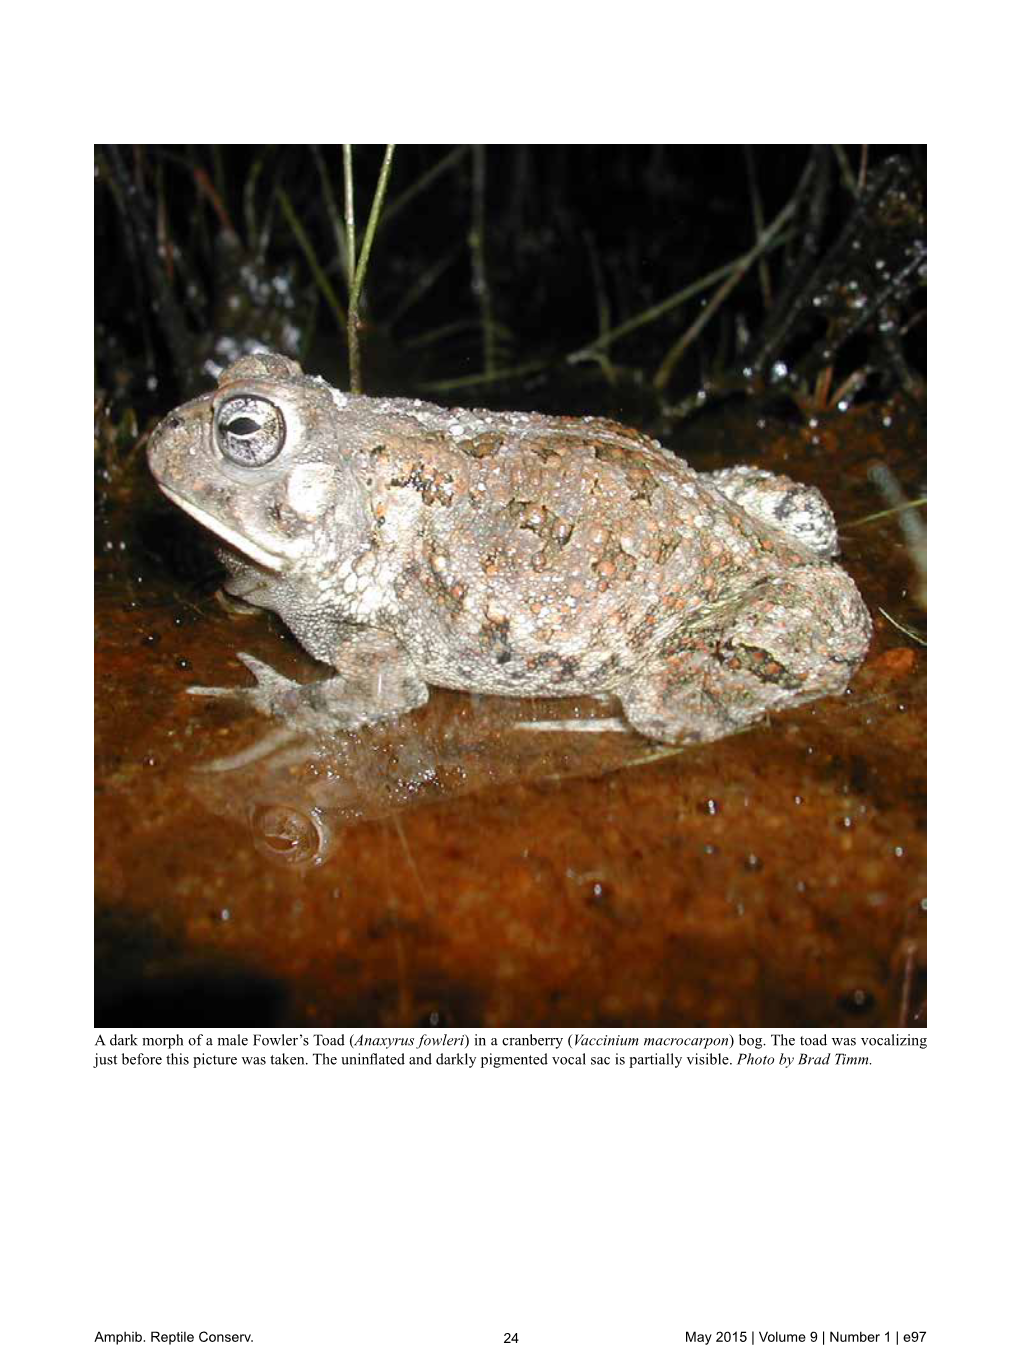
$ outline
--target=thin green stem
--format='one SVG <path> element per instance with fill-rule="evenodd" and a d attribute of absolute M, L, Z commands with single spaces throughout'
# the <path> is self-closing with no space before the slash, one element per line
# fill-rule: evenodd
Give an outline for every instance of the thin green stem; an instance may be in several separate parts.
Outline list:
<path fill-rule="evenodd" d="M 591 359 L 594 352 L 604 349 L 608 344 L 656 320 L 728 275 L 743 259 L 737 258 L 711 271 L 664 300 L 596 338 L 589 343 L 566 356 L 567 364 L 574 364 L 583 360 Z M 780 246 L 787 239 L 785 234 L 768 245 L 772 248 Z"/>
<path fill-rule="evenodd" d="M 753 221 L 756 237 L 760 237 L 764 227 L 764 216 L 754 159 L 753 149 L 751 145 L 744 145 L 745 164 L 749 183 Z M 766 311 L 771 307 L 772 295 L 769 269 L 766 257 L 762 256 L 758 263 L 759 280 L 763 306 Z"/>
<path fill-rule="evenodd" d="M 385 151 L 367 224 L 350 287 L 348 324 L 347 329 L 351 394 L 362 393 L 358 330 L 360 319 L 360 299 L 372 246 L 389 178 L 395 145 L 388 144 Z M 345 210 L 350 262 L 354 261 L 354 209 L 353 200 L 352 145 L 344 145 L 345 199 Z"/>
<path fill-rule="evenodd" d="M 318 171 L 326 212 L 335 240 L 338 260 L 345 279 L 349 286 L 350 276 L 347 265 L 348 255 L 348 245 L 345 235 L 344 221 L 336 202 L 329 172 L 319 146 L 311 145 L 311 152 Z"/>
<path fill-rule="evenodd" d="M 396 322 L 416 304 L 436 283 L 457 258 L 463 250 L 463 244 L 458 241 L 447 255 L 419 275 L 400 302 L 387 318 L 386 326 L 392 330 Z"/>
<path fill-rule="evenodd" d="M 784 207 L 771 223 L 759 236 L 753 248 L 735 262 L 730 273 L 694 322 L 668 352 L 653 379 L 653 386 L 660 390 L 665 388 L 676 365 L 707 324 L 753 264 L 772 243 L 780 229 L 795 210 L 797 201 L 795 196 Z"/>
<path fill-rule="evenodd" d="M 922 646 L 927 647 L 927 643 L 926 639 L 913 631 L 895 618 L 884 609 L 879 606 L 878 610 L 891 624 L 909 638 L 915 641 Z"/>
<path fill-rule="evenodd" d="M 358 258 L 358 262 L 353 287 L 353 294 L 355 301 L 359 298 L 365 276 L 370 255 L 390 174 L 395 145 L 391 144 L 386 147 L 367 226 Z"/>
<path fill-rule="evenodd" d="M 472 184 L 472 218 L 468 236 L 472 265 L 472 289 L 479 303 L 480 321 L 483 349 L 483 362 L 485 374 L 489 375 L 495 370 L 495 338 L 491 300 L 485 261 L 485 196 L 486 168 L 485 149 L 483 145 L 473 145 Z"/>
<path fill-rule="evenodd" d="M 429 392 L 447 392 L 483 383 L 490 383 L 518 377 L 548 368 L 549 363 L 544 360 L 537 360 L 515 367 L 489 372 L 482 372 L 449 380 L 434 382 L 420 386 L 422 390 Z"/>
<path fill-rule="evenodd" d="M 341 329 L 345 328 L 348 321 L 343 308 L 336 296 L 328 279 L 319 262 L 312 245 L 300 222 L 288 196 L 283 188 L 278 186 L 276 193 L 283 212 L 308 262 L 311 271 L 321 292 L 329 305 Z"/>
<path fill-rule="evenodd" d="M 348 289 L 348 299 L 351 304 L 353 292 L 353 282 L 356 264 L 356 245 L 352 157 L 352 145 L 343 145 L 344 197 L 344 216 L 346 236 L 346 253 L 345 266 Z"/>
<path fill-rule="evenodd" d="M 390 203 L 382 215 L 381 224 L 387 225 L 419 194 L 425 190 L 437 178 L 464 158 L 471 149 L 470 145 L 461 145 L 456 147 L 422 175 L 406 190 Z"/>
<path fill-rule="evenodd" d="M 841 530 L 859 526 L 878 520 L 898 515 L 904 510 L 925 505 L 927 501 L 927 495 L 916 499 L 900 503 L 895 506 L 865 516 L 840 525 Z"/>

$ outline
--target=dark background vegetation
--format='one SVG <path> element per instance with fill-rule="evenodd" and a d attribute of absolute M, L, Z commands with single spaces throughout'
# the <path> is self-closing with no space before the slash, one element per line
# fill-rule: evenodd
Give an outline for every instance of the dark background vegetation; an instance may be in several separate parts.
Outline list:
<path fill-rule="evenodd" d="M 925 146 L 416 146 L 398 145 L 361 300 L 359 331 L 366 393 L 426 393 L 442 402 L 557 409 L 678 418 L 723 398 L 752 401 L 796 419 L 897 392 L 922 397 L 925 350 Z M 343 233 L 342 150 L 326 145 L 101 145 L 95 151 L 96 301 L 96 386 L 107 412 L 131 411 L 141 422 L 213 383 L 218 369 L 257 343 L 288 352 L 335 383 L 348 385 L 345 321 L 349 303 Z M 352 150 L 358 237 L 366 225 L 384 148 L 360 145 Z M 608 343 L 598 339 L 687 291 L 687 295 Z"/>

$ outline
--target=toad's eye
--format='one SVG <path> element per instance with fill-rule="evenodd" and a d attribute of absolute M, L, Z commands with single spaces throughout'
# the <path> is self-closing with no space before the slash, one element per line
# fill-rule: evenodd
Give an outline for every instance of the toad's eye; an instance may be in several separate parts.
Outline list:
<path fill-rule="evenodd" d="M 275 405 L 262 397 L 251 395 L 240 395 L 227 400 L 218 410 L 214 423 L 217 446 L 224 457 L 243 467 L 257 467 L 269 464 L 280 452 L 285 442 L 286 430 L 283 414 Z"/>

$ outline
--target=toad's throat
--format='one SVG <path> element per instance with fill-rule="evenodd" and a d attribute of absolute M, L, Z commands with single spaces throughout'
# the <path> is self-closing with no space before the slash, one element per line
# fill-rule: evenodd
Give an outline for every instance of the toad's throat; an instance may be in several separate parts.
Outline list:
<path fill-rule="evenodd" d="M 290 560 L 276 553 L 269 551 L 242 533 L 227 525 L 162 482 L 158 482 L 162 492 L 196 521 L 259 565 L 275 571 L 282 571 L 290 565 Z"/>

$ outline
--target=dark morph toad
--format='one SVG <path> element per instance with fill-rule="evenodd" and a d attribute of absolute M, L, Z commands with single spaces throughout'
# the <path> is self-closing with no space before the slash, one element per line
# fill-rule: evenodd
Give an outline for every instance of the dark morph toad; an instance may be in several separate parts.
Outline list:
<path fill-rule="evenodd" d="M 867 652 L 872 623 L 852 579 L 831 560 L 838 550 L 832 513 L 817 490 L 747 466 L 701 476 L 654 440 L 609 420 L 441 408 L 420 400 L 357 397 L 342 393 L 280 355 L 247 355 L 223 372 L 216 390 L 178 407 L 158 426 L 149 444 L 149 464 L 164 493 L 220 538 L 229 594 L 278 613 L 309 654 L 335 668 L 335 678 L 301 687 L 247 656 L 255 688 L 199 691 L 243 695 L 262 711 L 300 726 L 353 728 L 424 705 L 430 684 L 494 695 L 616 697 L 633 728 L 655 740 L 684 743 L 719 738 L 782 708 L 841 691 Z"/>

